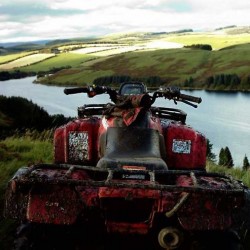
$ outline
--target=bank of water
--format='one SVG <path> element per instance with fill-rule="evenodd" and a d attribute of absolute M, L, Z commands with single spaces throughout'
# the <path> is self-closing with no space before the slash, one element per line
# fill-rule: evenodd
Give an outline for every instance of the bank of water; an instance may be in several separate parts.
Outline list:
<path fill-rule="evenodd" d="M 233 93 L 198 91 L 183 91 L 183 93 L 201 97 L 203 101 L 197 109 L 191 107 L 185 104 L 179 103 L 176 106 L 173 102 L 163 99 L 158 99 L 154 105 L 166 107 L 173 107 L 184 110 L 188 114 L 187 123 L 207 136 L 213 145 L 213 150 L 218 156 L 220 148 L 227 146 L 229 147 L 236 165 L 241 166 L 245 153 L 250 160 L 250 93 Z M 105 103 L 110 101 L 107 95 L 103 95 L 92 98 L 87 98 L 85 94 L 71 95 L 67 96 L 63 93 L 64 87 L 49 86 L 37 84 L 33 84 L 34 76 L 22 79 L 0 82 L 0 94 L 7 96 L 20 96 L 31 100 L 41 106 L 51 114 L 63 114 L 66 116 L 77 116 L 77 107 L 84 104 Z"/>

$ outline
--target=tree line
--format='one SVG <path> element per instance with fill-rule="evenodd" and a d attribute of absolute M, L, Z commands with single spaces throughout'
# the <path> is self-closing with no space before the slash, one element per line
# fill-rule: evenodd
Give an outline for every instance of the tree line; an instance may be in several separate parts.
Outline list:
<path fill-rule="evenodd" d="M 34 76 L 37 74 L 34 72 L 25 72 L 18 70 L 16 70 L 11 72 L 9 71 L 0 71 L 0 81 L 3 81 L 13 79 L 19 79 L 24 78 L 30 76 Z"/>
<path fill-rule="evenodd" d="M 13 79 L 19 79 L 31 76 L 43 77 L 48 74 L 53 74 L 59 71 L 64 69 L 68 69 L 72 67 L 70 66 L 64 66 L 60 67 L 53 67 L 48 70 L 44 71 L 33 72 L 33 71 L 28 72 L 24 71 L 17 70 L 11 71 L 0 71 L 0 81 L 3 81 Z"/>
<path fill-rule="evenodd" d="M 185 45 L 184 48 L 199 49 L 205 50 L 212 51 L 212 46 L 209 44 L 194 44 L 190 45 Z"/>
<path fill-rule="evenodd" d="M 196 79 L 195 80 L 192 76 L 186 79 L 181 85 L 182 86 L 188 88 L 202 87 L 206 89 L 217 90 L 246 90 L 250 89 L 250 75 L 246 76 L 243 78 L 236 74 L 227 74 L 221 73 L 223 74 L 217 74 L 209 76 L 200 81 Z"/>
<path fill-rule="evenodd" d="M 64 115 L 49 115 L 43 108 L 24 98 L 20 97 L 12 97 L 0 96 L 0 124 L 1 136 L 0 134 L 1 139 L 13 133 L 13 131 L 17 130 L 21 132 L 27 129 L 34 129 L 40 131 L 47 129 L 54 128 L 64 124 L 71 119 L 63 116 Z"/>
<path fill-rule="evenodd" d="M 221 148 L 219 154 L 219 156 L 218 165 L 223 166 L 228 168 L 232 168 L 234 165 L 233 159 L 232 155 L 228 146 L 224 147 L 226 148 Z M 216 156 L 212 151 L 212 149 L 213 145 L 209 142 L 211 141 L 207 140 L 207 158 L 213 162 L 216 162 Z M 250 168 L 250 164 L 248 159 L 246 155 L 245 155 L 243 159 L 243 163 L 242 166 L 243 170 L 249 170 Z"/>
<path fill-rule="evenodd" d="M 218 74 L 216 75 L 207 77 L 205 81 L 205 84 L 209 89 L 210 87 L 224 89 L 227 87 L 228 88 L 238 88 L 241 82 L 241 78 L 236 74 Z"/>

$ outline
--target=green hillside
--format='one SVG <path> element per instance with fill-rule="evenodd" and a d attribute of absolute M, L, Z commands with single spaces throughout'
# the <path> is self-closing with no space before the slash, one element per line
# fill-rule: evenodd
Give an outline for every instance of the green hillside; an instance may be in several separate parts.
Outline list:
<path fill-rule="evenodd" d="M 129 33 L 115 34 L 91 40 L 76 39 L 72 40 L 60 40 L 51 42 L 41 50 L 37 52 L 37 57 L 44 53 L 54 53 L 55 56 L 41 60 L 37 59 L 34 63 L 27 66 L 18 65 L 18 63 L 13 63 L 15 69 L 3 63 L 14 61 L 19 57 L 25 57 L 25 54 L 5 56 L 0 57 L 0 79 L 5 70 L 12 71 L 18 70 L 34 74 L 39 73 L 39 82 L 47 84 L 60 85 L 81 85 L 87 83 L 92 84 L 97 78 L 99 82 L 113 78 L 112 84 L 119 83 L 113 79 L 118 79 L 122 76 L 127 76 L 131 79 L 161 79 L 156 83 L 162 85 L 175 84 L 182 87 L 193 88 L 199 88 L 219 90 L 250 90 L 250 59 L 248 55 L 250 54 L 250 38 L 249 27 L 233 27 L 225 29 L 221 29 L 211 32 L 195 32 L 187 31 L 166 33 L 168 32 L 150 33 Z M 213 50 L 198 49 L 200 46 L 196 48 L 183 48 L 187 46 L 200 45 L 211 45 Z"/>
<path fill-rule="evenodd" d="M 79 67 L 83 62 L 90 60 L 93 56 L 89 55 L 82 55 L 70 53 L 61 53 L 63 54 L 59 54 L 54 57 L 32 65 L 20 68 L 23 70 L 21 71 L 36 71 L 34 72 L 43 71 L 47 71 L 54 67 L 58 68 L 61 67 L 69 66 L 75 68 Z"/>
<path fill-rule="evenodd" d="M 180 43 L 187 45 L 195 44 L 199 43 L 204 44 L 211 44 L 214 50 L 218 50 L 229 46 L 241 44 L 248 43 L 250 42 L 250 35 L 249 33 L 237 34 L 230 34 L 218 32 L 214 32 L 208 33 L 209 32 L 205 33 L 189 33 L 188 35 L 170 36 L 167 39 L 168 41 Z"/>
<path fill-rule="evenodd" d="M 206 82 L 208 77 L 222 75 L 238 75 L 241 79 L 241 83 L 234 86 L 227 86 L 227 82 L 220 88 L 237 89 L 250 89 L 250 83 L 249 79 L 250 73 L 250 60 L 249 56 L 250 50 L 250 44 L 242 44 L 233 46 L 216 51 L 210 51 L 194 49 L 166 49 L 146 51 L 143 50 L 125 53 L 93 60 L 78 65 L 69 69 L 63 70 L 48 78 L 43 79 L 43 82 L 50 84 L 67 84 L 71 83 L 80 85 L 85 82 L 92 83 L 96 78 L 114 75 L 127 75 L 133 78 L 143 78 L 153 76 L 157 76 L 163 79 L 164 84 L 173 83 L 179 85 L 188 87 L 207 88 L 216 88 L 219 86 L 207 86 Z M 189 84 L 191 77 L 196 85 L 189 86 Z M 39 63 L 34 66 L 30 66 L 30 68 L 39 67 Z M 47 63 L 54 59 L 48 59 Z"/>

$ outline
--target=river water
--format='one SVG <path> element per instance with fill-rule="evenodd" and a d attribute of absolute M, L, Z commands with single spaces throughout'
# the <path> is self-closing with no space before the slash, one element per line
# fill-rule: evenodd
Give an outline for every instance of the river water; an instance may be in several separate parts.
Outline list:
<path fill-rule="evenodd" d="M 163 99 L 158 99 L 153 106 L 172 107 L 184 110 L 188 114 L 187 119 L 187 123 L 205 135 L 213 145 L 213 152 L 218 156 L 219 152 L 222 147 L 228 146 L 232 154 L 236 166 L 241 166 L 245 155 L 246 154 L 250 160 L 250 93 L 223 93 L 203 91 L 182 91 L 182 93 L 202 97 L 202 102 L 197 109 L 181 103 L 177 105 L 170 101 Z M 32 83 L 35 77 L 30 77 L 22 79 L 11 80 L 0 82 L 0 95 L 11 96 L 20 96 L 32 101 L 47 110 L 49 114 L 63 114 L 66 116 L 77 116 L 77 107 L 84 104 L 105 103 L 110 101 L 107 95 L 103 95 L 92 98 L 87 98 L 85 94 L 70 95 L 66 96 L 63 92 L 64 87 L 49 86 Z"/>

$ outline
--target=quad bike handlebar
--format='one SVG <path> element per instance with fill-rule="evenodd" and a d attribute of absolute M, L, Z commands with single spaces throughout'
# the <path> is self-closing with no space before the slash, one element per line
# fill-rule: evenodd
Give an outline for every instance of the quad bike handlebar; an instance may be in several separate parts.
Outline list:
<path fill-rule="evenodd" d="M 108 87 L 104 86 L 96 86 L 92 85 L 94 86 L 79 87 L 73 88 L 66 88 L 64 89 L 64 93 L 67 95 L 71 94 L 86 93 L 87 93 L 89 97 L 94 97 L 94 96 L 99 94 L 108 93 L 108 90 L 112 90 Z"/>
<path fill-rule="evenodd" d="M 170 100 L 174 100 L 174 101 L 176 105 L 178 100 L 179 101 L 189 105 L 195 108 L 198 106 L 192 103 L 198 103 L 198 104 L 202 102 L 202 98 L 184 94 L 181 93 L 179 88 L 174 86 L 171 87 L 163 88 L 159 88 L 158 90 L 154 92 L 153 97 L 153 103 L 157 97 L 162 97 L 166 98 Z"/>
<path fill-rule="evenodd" d="M 88 87 L 80 87 L 76 88 L 66 88 L 64 89 L 64 93 L 67 95 L 74 94 L 83 93 L 87 93 L 89 89 Z"/>
<path fill-rule="evenodd" d="M 202 102 L 202 98 L 184 94 L 181 93 L 179 88 L 177 87 L 171 86 L 173 87 L 160 88 L 153 93 L 153 96 L 151 96 L 151 104 L 155 103 L 156 98 L 163 97 L 170 100 L 174 100 L 174 101 L 176 105 L 178 101 L 189 105 L 197 109 L 197 105 L 192 103 L 198 103 L 198 104 Z M 109 94 L 110 97 L 113 102 L 116 102 L 118 94 L 116 90 L 109 87 L 103 86 L 97 86 L 93 85 L 93 86 L 80 87 L 72 88 L 68 88 L 64 89 L 64 93 L 67 95 L 72 94 L 83 93 L 87 93 L 88 97 L 92 98 L 96 95 L 104 94 L 105 93 Z"/>

